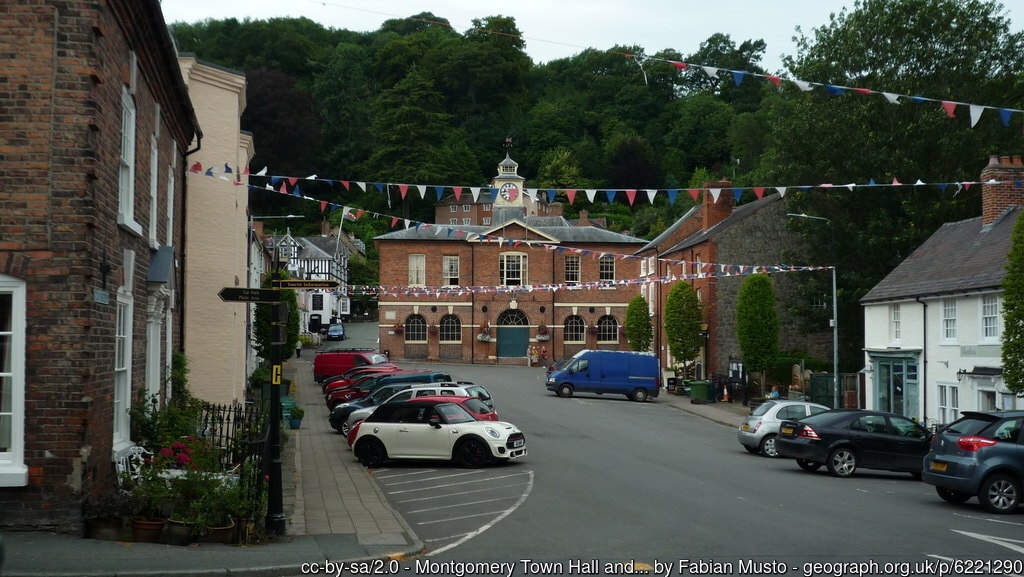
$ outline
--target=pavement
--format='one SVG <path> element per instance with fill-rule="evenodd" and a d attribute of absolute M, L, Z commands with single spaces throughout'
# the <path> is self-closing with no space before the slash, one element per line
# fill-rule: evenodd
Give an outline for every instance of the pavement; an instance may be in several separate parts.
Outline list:
<path fill-rule="evenodd" d="M 3 577 L 79 576 L 122 577 L 166 575 L 171 576 L 225 576 L 286 577 L 310 573 L 335 574 L 337 567 L 327 563 L 409 558 L 423 552 L 424 546 L 409 526 L 391 507 L 369 473 L 342 446 L 344 439 L 329 427 L 319 387 L 312 379 L 312 350 L 306 356 L 286 362 L 283 375 L 294 382 L 293 398 L 307 410 L 299 431 L 282 428 L 287 440 L 282 449 L 284 510 L 287 521 L 286 535 L 258 545 L 195 544 L 182 546 L 85 539 L 79 535 L 44 532 L 8 532 L 2 535 L 7 555 L 0 572 Z M 740 403 L 693 404 L 690 398 L 663 393 L 656 401 L 730 427 L 739 427 L 749 409 Z"/>

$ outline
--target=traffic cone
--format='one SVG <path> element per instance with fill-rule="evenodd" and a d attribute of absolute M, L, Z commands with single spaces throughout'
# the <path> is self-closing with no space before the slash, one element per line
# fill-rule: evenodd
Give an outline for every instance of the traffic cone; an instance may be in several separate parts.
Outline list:
<path fill-rule="evenodd" d="M 723 386 L 723 402 L 729 402 L 728 390 L 727 386 Z"/>

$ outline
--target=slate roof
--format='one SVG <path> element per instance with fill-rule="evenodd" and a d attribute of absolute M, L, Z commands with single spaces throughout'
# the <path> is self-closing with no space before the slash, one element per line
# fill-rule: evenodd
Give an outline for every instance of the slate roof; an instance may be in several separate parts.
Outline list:
<path fill-rule="evenodd" d="M 1013 205 L 989 225 L 983 226 L 981 217 L 945 224 L 864 296 L 859 301 L 863 304 L 983 290 L 999 289 L 1006 272 L 1007 257 L 1011 246 L 1013 228 L 1022 209 Z"/>
<path fill-rule="evenodd" d="M 563 217 L 543 216 L 521 217 L 513 222 L 518 222 L 539 233 L 565 243 L 619 243 L 644 244 L 645 240 L 592 226 L 574 226 Z M 496 236 L 501 236 L 501 226 L 460 225 L 456 226 L 442 225 L 430 225 L 396 231 L 375 237 L 375 240 L 465 241 L 465 236 L 457 236 L 455 231 Z M 449 236 L 448 230 L 453 231 Z M 439 233 L 438 228 L 442 229 Z"/>

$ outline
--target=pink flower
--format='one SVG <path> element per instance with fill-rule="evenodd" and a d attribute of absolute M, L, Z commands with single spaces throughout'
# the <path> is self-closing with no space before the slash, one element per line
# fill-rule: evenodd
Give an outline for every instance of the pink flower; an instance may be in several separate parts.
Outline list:
<path fill-rule="evenodd" d="M 173 457 L 175 453 L 174 452 L 171 448 L 165 447 L 160 449 L 160 456 L 164 457 L 169 458 Z"/>

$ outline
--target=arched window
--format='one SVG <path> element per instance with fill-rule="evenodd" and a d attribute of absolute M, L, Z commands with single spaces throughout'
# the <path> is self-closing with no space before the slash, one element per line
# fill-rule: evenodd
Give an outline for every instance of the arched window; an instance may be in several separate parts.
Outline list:
<path fill-rule="evenodd" d="M 521 311 L 517 309 L 512 310 L 508 310 L 499 315 L 496 323 L 500 326 L 524 326 L 529 325 L 529 321 L 526 315 Z"/>
<path fill-rule="evenodd" d="M 600 342 L 618 342 L 618 321 L 611 315 L 601 317 L 597 323 L 597 340 Z"/>
<path fill-rule="evenodd" d="M 453 314 L 449 314 L 442 317 L 439 326 L 439 340 L 443 342 L 461 342 L 462 338 L 462 330 L 461 321 L 459 317 Z"/>
<path fill-rule="evenodd" d="M 586 328 L 586 323 L 581 317 L 574 315 L 566 318 L 564 322 L 564 337 L 563 341 L 567 343 L 580 343 L 585 342 Z"/>
<path fill-rule="evenodd" d="M 405 342 L 427 342 L 427 324 L 425 319 L 421 315 L 416 314 L 408 316 L 405 323 Z"/>

